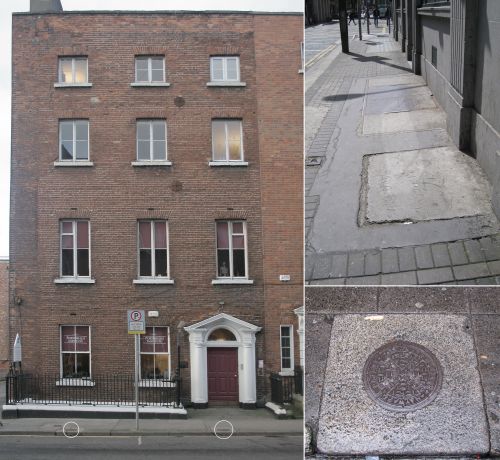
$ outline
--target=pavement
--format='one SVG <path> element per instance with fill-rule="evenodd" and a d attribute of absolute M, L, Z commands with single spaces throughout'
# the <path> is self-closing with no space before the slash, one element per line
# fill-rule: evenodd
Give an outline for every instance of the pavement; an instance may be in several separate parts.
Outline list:
<path fill-rule="evenodd" d="M 363 40 L 359 41 L 357 26 L 349 26 L 350 54 L 341 54 L 338 23 L 306 28 L 306 76 L 305 83 L 306 140 L 305 204 L 306 222 L 306 279 L 309 284 L 330 285 L 413 285 L 417 284 L 492 285 L 500 284 L 500 226 L 490 204 L 491 187 L 476 161 L 456 148 L 446 132 L 446 114 L 439 106 L 422 78 L 413 74 L 398 43 L 389 36 L 384 20 L 379 28 L 371 27 L 371 35 L 363 34 Z"/>
<path fill-rule="evenodd" d="M 420 287 L 346 287 L 341 289 L 306 287 L 306 350 L 305 383 L 306 387 L 305 416 L 306 427 L 310 428 L 317 459 L 321 459 L 328 455 L 349 457 L 377 455 L 384 459 L 396 455 L 406 458 L 436 457 L 443 458 L 500 456 L 500 312 L 497 287 Z M 443 373 L 433 400 L 408 412 L 390 410 L 374 401 L 367 390 L 368 381 L 361 378 L 369 356 L 382 346 L 398 340 L 411 342 L 430 350 Z M 412 382 L 423 382 L 419 379 L 429 371 L 422 363 L 417 369 Z M 385 385 L 385 378 L 373 380 Z"/>

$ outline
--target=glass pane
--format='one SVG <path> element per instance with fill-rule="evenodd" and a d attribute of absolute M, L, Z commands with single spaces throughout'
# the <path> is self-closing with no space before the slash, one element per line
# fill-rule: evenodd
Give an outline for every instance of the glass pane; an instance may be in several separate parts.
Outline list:
<path fill-rule="evenodd" d="M 62 233 L 73 233 L 73 226 L 71 221 L 66 221 L 62 222 Z"/>
<path fill-rule="evenodd" d="M 220 249 L 225 249 L 229 248 L 228 227 L 228 222 L 217 222 L 217 248 Z"/>
<path fill-rule="evenodd" d="M 146 57 L 137 57 L 136 60 L 136 69 L 139 70 L 148 70 L 148 58 Z"/>
<path fill-rule="evenodd" d="M 148 71 L 146 70 L 137 70 L 136 75 L 136 81 L 139 82 L 148 82 L 149 80 Z"/>
<path fill-rule="evenodd" d="M 71 160 L 73 157 L 73 144 L 72 140 L 67 141 L 63 140 L 62 142 L 61 149 L 61 159 L 64 160 Z"/>
<path fill-rule="evenodd" d="M 73 122 L 66 121 L 64 122 L 60 122 L 60 136 L 62 140 L 70 140 L 70 142 L 73 138 Z"/>
<path fill-rule="evenodd" d="M 236 341 L 236 338 L 232 332 L 226 329 L 216 329 L 209 335 L 208 340 L 211 341 Z"/>
<path fill-rule="evenodd" d="M 75 326 L 75 347 L 76 351 L 85 352 L 90 351 L 89 346 L 90 346 L 89 333 L 89 326 Z"/>
<path fill-rule="evenodd" d="M 65 249 L 72 249 L 73 247 L 73 236 L 71 235 L 63 235 L 62 238 L 62 248 Z"/>
<path fill-rule="evenodd" d="M 246 276 L 245 269 L 245 251 L 243 250 L 238 249 L 233 251 L 233 276 L 238 277 L 242 277 Z"/>
<path fill-rule="evenodd" d="M 151 250 L 149 249 L 141 249 L 140 252 L 140 271 L 139 275 L 142 276 L 150 276 L 152 275 L 151 270 Z"/>
<path fill-rule="evenodd" d="M 142 248 L 151 248 L 151 222 L 140 222 L 139 225 L 139 247 Z"/>
<path fill-rule="evenodd" d="M 169 356 L 166 354 L 156 354 L 155 357 L 155 377 L 158 378 L 168 379 L 168 366 Z"/>
<path fill-rule="evenodd" d="M 168 327 L 155 327 L 154 332 L 155 337 L 154 341 L 155 345 L 155 353 L 168 353 Z"/>
<path fill-rule="evenodd" d="M 243 223 L 241 222 L 233 222 L 232 225 L 232 230 L 233 234 L 243 234 Z"/>
<path fill-rule="evenodd" d="M 63 249 L 62 252 L 62 276 L 72 276 L 74 275 L 73 266 L 73 250 L 71 249 Z"/>
<path fill-rule="evenodd" d="M 141 354 L 141 379 L 153 379 L 155 378 L 154 369 L 154 355 L 152 354 Z"/>
<path fill-rule="evenodd" d="M 75 343 L 73 339 L 75 328 L 74 326 L 62 326 L 61 329 L 61 347 L 62 351 L 75 351 Z"/>
<path fill-rule="evenodd" d="M 225 249 L 226 250 L 218 250 L 217 252 L 218 270 L 218 276 L 222 277 L 226 277 L 230 276 L 229 267 L 229 250 Z"/>
<path fill-rule="evenodd" d="M 291 359 L 289 358 L 282 358 L 282 368 L 285 369 L 290 369 L 291 367 Z"/>
<path fill-rule="evenodd" d="M 165 160 L 166 158 L 166 145 L 165 141 L 154 141 L 153 144 L 153 160 Z"/>
<path fill-rule="evenodd" d="M 72 59 L 60 59 L 60 70 L 59 81 L 62 83 L 72 83 Z"/>
<path fill-rule="evenodd" d="M 153 140 L 165 140 L 165 122 L 159 121 L 161 122 L 154 122 L 152 123 L 153 127 Z"/>
<path fill-rule="evenodd" d="M 240 235 L 235 236 L 234 234 L 233 236 L 233 248 L 236 249 L 244 249 L 244 236 Z"/>
<path fill-rule="evenodd" d="M 86 141 L 76 141 L 75 150 L 75 155 L 77 160 L 87 160 L 89 156 L 88 153 L 88 142 Z"/>
<path fill-rule="evenodd" d="M 238 79 L 238 59 L 236 58 L 228 58 L 227 61 L 227 80 L 232 80 L 234 81 Z"/>
<path fill-rule="evenodd" d="M 138 143 L 138 152 L 137 156 L 138 160 L 150 160 L 150 143 L 149 139 L 148 141 L 139 140 Z"/>
<path fill-rule="evenodd" d="M 166 242 L 166 222 L 156 222 L 154 223 L 155 229 L 155 248 L 159 249 L 163 249 L 167 247 Z"/>
<path fill-rule="evenodd" d="M 211 59 L 212 63 L 212 80 L 223 80 L 224 76 L 223 75 L 223 59 L 221 58 L 213 58 Z"/>
<path fill-rule="evenodd" d="M 146 327 L 146 333 L 142 335 L 141 336 L 140 347 L 141 353 L 153 353 L 154 351 L 154 346 L 153 327 Z"/>
<path fill-rule="evenodd" d="M 165 249 L 159 249 L 155 250 L 155 276 L 162 276 L 166 277 L 167 275 L 167 250 Z"/>
<path fill-rule="evenodd" d="M 231 121 L 227 123 L 228 138 L 229 150 L 229 160 L 241 160 L 241 132 L 240 127 L 241 123 L 238 121 Z"/>
<path fill-rule="evenodd" d="M 163 72 L 163 65 L 164 59 L 161 57 L 154 57 L 152 58 L 151 59 L 151 65 L 153 70 L 162 70 Z"/>
<path fill-rule="evenodd" d="M 86 83 L 87 81 L 87 59 L 75 59 L 75 78 L 74 82 L 77 83 Z"/>
<path fill-rule="evenodd" d="M 290 330 L 289 326 L 281 326 L 281 335 L 284 336 L 290 336 Z"/>
<path fill-rule="evenodd" d="M 137 122 L 137 139 L 140 140 L 150 140 L 150 123 L 148 122 Z"/>
<path fill-rule="evenodd" d="M 284 336 L 281 339 L 281 343 L 282 347 L 290 347 L 290 337 Z"/>
<path fill-rule="evenodd" d="M 88 121 L 84 120 L 80 120 L 82 121 L 76 121 L 75 124 L 75 128 L 76 140 L 79 141 L 87 141 L 88 139 Z"/>
<path fill-rule="evenodd" d="M 152 69 L 151 76 L 151 81 L 154 82 L 162 82 L 164 81 L 163 74 L 163 69 Z"/>
<path fill-rule="evenodd" d="M 77 275 L 80 276 L 89 276 L 89 250 L 87 249 L 77 249 Z"/>
<path fill-rule="evenodd" d="M 76 377 L 75 372 L 75 368 L 76 354 L 72 353 L 62 353 L 63 378 L 71 378 Z"/>
<path fill-rule="evenodd" d="M 87 248 L 88 250 L 89 246 L 88 221 L 78 221 L 77 224 L 77 248 L 83 249 Z"/>
<path fill-rule="evenodd" d="M 86 377 L 90 377 L 90 355 L 87 353 L 79 353 L 77 354 L 76 355 L 76 372 L 75 377 L 79 378 Z"/>
<path fill-rule="evenodd" d="M 226 160 L 226 148 L 225 127 L 225 123 L 222 121 L 212 121 L 212 131 L 213 153 L 213 158 L 215 161 Z"/>

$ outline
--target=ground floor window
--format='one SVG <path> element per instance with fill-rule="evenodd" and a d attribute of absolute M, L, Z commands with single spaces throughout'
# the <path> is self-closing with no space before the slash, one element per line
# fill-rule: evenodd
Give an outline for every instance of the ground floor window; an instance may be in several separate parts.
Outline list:
<path fill-rule="evenodd" d="M 141 335 L 140 350 L 140 357 L 141 379 L 170 379 L 170 346 L 169 327 L 146 327 L 146 333 Z"/>
<path fill-rule="evenodd" d="M 281 325 L 280 328 L 280 336 L 281 358 L 281 372 L 289 372 L 293 371 L 294 367 L 293 354 L 293 326 L 289 325 Z"/>
<path fill-rule="evenodd" d="M 61 378 L 89 378 L 91 375 L 91 361 L 90 330 L 89 326 L 65 325 L 61 327 Z"/>

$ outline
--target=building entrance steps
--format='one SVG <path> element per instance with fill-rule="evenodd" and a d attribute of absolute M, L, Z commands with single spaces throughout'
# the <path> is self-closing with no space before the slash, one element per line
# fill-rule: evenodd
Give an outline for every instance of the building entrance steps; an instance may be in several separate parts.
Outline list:
<path fill-rule="evenodd" d="M 498 284 L 500 272 L 500 227 L 491 205 L 491 186 L 476 160 L 456 148 L 446 131 L 446 114 L 439 106 L 422 77 L 414 75 L 392 37 L 379 34 L 350 41 L 350 54 L 331 53 L 306 71 L 306 279 L 311 284 Z M 308 74 L 314 81 L 308 84 Z"/>

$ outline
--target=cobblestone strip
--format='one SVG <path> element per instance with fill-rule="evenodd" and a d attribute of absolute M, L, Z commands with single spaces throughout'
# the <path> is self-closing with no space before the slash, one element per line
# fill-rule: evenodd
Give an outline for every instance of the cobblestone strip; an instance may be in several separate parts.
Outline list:
<path fill-rule="evenodd" d="M 306 279 L 310 285 L 427 285 L 433 284 L 460 285 L 500 285 L 500 233 L 493 236 L 452 242 L 396 248 L 392 248 L 342 253 L 309 254 L 306 258 Z"/>

